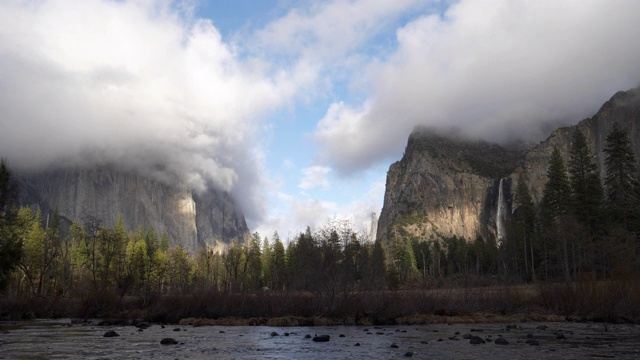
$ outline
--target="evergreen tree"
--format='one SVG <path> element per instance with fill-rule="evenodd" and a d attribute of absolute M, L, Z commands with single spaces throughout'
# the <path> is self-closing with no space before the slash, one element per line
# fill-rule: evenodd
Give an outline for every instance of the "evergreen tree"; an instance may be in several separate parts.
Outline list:
<path fill-rule="evenodd" d="M 24 240 L 24 254 L 20 265 L 21 269 L 29 283 L 30 293 L 33 295 L 39 295 L 39 280 L 44 270 L 43 261 L 45 257 L 45 240 L 46 236 L 45 231 L 42 226 L 42 216 L 39 207 L 30 222 L 30 230 Z M 30 216 L 30 209 L 26 207 L 22 209 L 21 214 L 24 218 L 27 212 Z"/>
<path fill-rule="evenodd" d="M 603 207 L 604 193 L 595 161 L 594 160 L 587 144 L 585 136 L 580 129 L 576 129 L 573 134 L 570 150 L 570 159 L 568 165 L 572 195 L 571 199 L 572 211 L 575 215 L 578 221 L 593 232 L 599 231 L 604 227 L 603 220 Z"/>
<path fill-rule="evenodd" d="M 531 271 L 531 277 L 535 280 L 534 245 L 536 238 L 536 216 L 535 207 L 527 185 L 522 174 L 519 175 L 516 187 L 514 203 L 514 212 L 513 219 L 515 227 L 515 232 L 516 238 L 522 246 L 525 272 Z"/>
<path fill-rule="evenodd" d="M 319 248 L 308 226 L 305 232 L 299 234 L 295 248 L 292 252 L 289 264 L 292 272 L 291 283 L 293 288 L 310 291 L 316 288 L 320 280 L 320 275 L 325 265 L 328 265 L 332 260 L 332 256 L 327 247 L 325 257 L 325 262 L 321 261 Z"/>
<path fill-rule="evenodd" d="M 565 219 L 569 212 L 571 203 L 571 190 L 565 165 L 560 152 L 557 148 L 554 148 L 550 161 L 547 173 L 549 180 L 545 186 L 541 203 L 541 212 L 544 237 L 543 248 L 545 261 L 545 277 L 547 274 L 547 265 L 549 261 L 548 252 L 554 249 L 566 281 L 571 281 L 571 274 L 569 270 L 569 250 L 568 239 L 562 219 Z"/>
<path fill-rule="evenodd" d="M 262 271 L 264 283 L 267 288 L 271 286 L 272 271 L 271 270 L 271 246 L 267 237 L 265 236 L 262 243 L 261 261 L 262 265 Z"/>
<path fill-rule="evenodd" d="M 387 263 L 385 251 L 383 247 L 381 239 L 376 239 L 370 259 L 371 263 L 369 268 L 370 270 L 370 274 L 371 284 L 373 289 L 382 289 L 384 286 L 384 282 L 387 270 L 386 265 Z"/>
<path fill-rule="evenodd" d="M 18 194 L 18 187 L 11 173 L 3 158 L 0 162 L 0 291 L 6 287 L 7 279 L 12 270 L 19 265 L 22 254 L 22 244 L 16 232 L 17 218 L 17 210 L 14 205 L 17 200 Z"/>
<path fill-rule="evenodd" d="M 276 232 L 274 235 L 273 244 L 273 248 L 271 254 L 272 255 L 271 260 L 272 284 L 271 288 L 281 290 L 284 286 L 286 275 L 285 250 L 284 246 Z"/>
<path fill-rule="evenodd" d="M 557 148 L 553 149 L 547 173 L 548 179 L 544 189 L 542 202 L 543 220 L 548 223 L 557 220 L 561 216 L 567 214 L 570 208 L 571 190 L 564 161 L 560 152 Z"/>
<path fill-rule="evenodd" d="M 185 294 L 191 285 L 191 262 L 186 252 L 179 246 L 170 249 L 167 254 L 167 280 L 170 293 L 177 294 Z"/>
<path fill-rule="evenodd" d="M 249 243 L 245 245 L 246 247 L 245 253 L 246 253 L 248 272 L 249 281 L 248 285 L 248 289 L 256 291 L 260 288 L 262 275 L 262 260 L 260 244 L 260 237 L 259 233 L 255 232 L 252 237 Z"/>
<path fill-rule="evenodd" d="M 121 280 L 120 287 L 128 287 L 133 288 L 138 294 L 143 294 L 149 286 L 150 259 L 147 253 L 146 245 L 144 239 L 140 232 L 129 241 L 127 248 L 127 277 Z"/>
<path fill-rule="evenodd" d="M 605 162 L 606 168 L 606 173 L 605 184 L 607 195 L 607 209 L 610 220 L 615 224 L 621 225 L 625 230 L 636 230 L 637 210 L 637 204 L 638 174 L 633 151 L 627 134 L 614 122 L 612 131 L 607 138 L 604 150 L 606 154 Z"/>

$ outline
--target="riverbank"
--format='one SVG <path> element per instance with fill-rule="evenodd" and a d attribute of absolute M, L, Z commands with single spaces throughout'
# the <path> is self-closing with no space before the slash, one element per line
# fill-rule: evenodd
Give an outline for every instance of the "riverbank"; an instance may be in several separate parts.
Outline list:
<path fill-rule="evenodd" d="M 464 288 L 355 292 L 335 294 L 322 293 L 269 291 L 254 293 L 231 293 L 213 292 L 176 296 L 139 296 L 79 298 L 55 297 L 39 297 L 26 299 L 11 297 L 0 298 L 0 320 L 25 320 L 39 318 L 99 319 L 114 324 L 132 324 L 136 321 L 167 324 L 209 325 L 320 326 L 347 325 L 381 325 L 404 324 L 536 322 L 587 321 L 614 323 L 640 323 L 640 296 L 634 287 L 619 288 L 607 283 L 600 282 L 591 284 L 532 284 Z"/>

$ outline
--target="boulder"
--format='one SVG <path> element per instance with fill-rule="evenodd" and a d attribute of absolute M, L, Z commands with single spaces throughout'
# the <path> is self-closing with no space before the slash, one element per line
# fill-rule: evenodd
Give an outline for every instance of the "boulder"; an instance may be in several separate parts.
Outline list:
<path fill-rule="evenodd" d="M 103 336 L 106 337 L 116 337 L 121 336 L 118 333 L 113 330 L 108 330 L 110 331 L 105 332 Z"/>
<path fill-rule="evenodd" d="M 328 342 L 330 340 L 330 336 L 328 335 L 323 335 L 317 336 L 318 335 L 314 336 L 312 340 L 315 342 Z"/>
<path fill-rule="evenodd" d="M 177 340 L 176 340 L 173 338 L 163 338 L 160 342 L 160 344 L 165 345 L 174 345 L 178 344 Z"/>
<path fill-rule="evenodd" d="M 135 325 L 135 327 L 136 327 L 140 329 L 145 329 L 151 326 L 150 325 L 148 322 L 140 322 Z"/>
<path fill-rule="evenodd" d="M 485 341 L 481 338 L 477 336 L 472 336 L 470 340 L 470 344 L 474 344 L 472 345 L 479 344 L 485 344 Z"/>
<path fill-rule="evenodd" d="M 509 343 L 505 338 L 501 337 L 498 338 L 494 340 L 495 344 L 500 345 L 508 345 Z"/>

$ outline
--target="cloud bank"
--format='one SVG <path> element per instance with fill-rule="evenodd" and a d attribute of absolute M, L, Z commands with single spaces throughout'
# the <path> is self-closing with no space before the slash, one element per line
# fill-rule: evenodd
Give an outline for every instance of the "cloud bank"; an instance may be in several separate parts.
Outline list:
<path fill-rule="evenodd" d="M 292 96 L 296 79 L 269 74 L 249 58 L 240 60 L 230 45 L 223 42 L 219 33 L 209 20 L 191 19 L 177 3 L 140 1 L 54 0 L 26 2 L 9 1 L 0 3 L 0 105 L 1 113 L 0 152 L 15 167 L 26 170 L 42 168 L 51 164 L 115 164 L 153 174 L 161 178 L 179 177 L 182 182 L 199 191 L 211 186 L 236 193 L 248 217 L 260 215 L 255 193 L 260 185 L 258 155 L 253 144 L 256 132 L 266 113 L 280 106 Z"/>
<path fill-rule="evenodd" d="M 370 63 L 362 74 L 370 85 L 366 100 L 359 104 L 333 103 L 317 126 L 314 136 L 321 148 L 320 158 L 345 174 L 366 168 L 382 159 L 398 156 L 411 130 L 419 124 L 435 127 L 458 127 L 467 135 L 500 142 L 516 137 L 534 141 L 542 137 L 541 124 L 550 121 L 573 123 L 594 113 L 601 104 L 616 92 L 640 85 L 640 26 L 640 1 L 486 1 L 464 0 L 451 5 L 444 15 L 427 15 L 414 18 L 396 31 L 397 49 L 386 58 Z"/>

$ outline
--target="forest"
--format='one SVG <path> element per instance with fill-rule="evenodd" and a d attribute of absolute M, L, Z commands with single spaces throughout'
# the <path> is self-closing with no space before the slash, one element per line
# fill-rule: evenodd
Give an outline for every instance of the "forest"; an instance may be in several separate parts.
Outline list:
<path fill-rule="evenodd" d="M 576 128 L 567 157 L 555 148 L 547 171 L 548 179 L 540 204 L 534 204 L 523 175 L 515 185 L 513 210 L 506 227 L 506 236 L 501 239 L 477 237 L 473 242 L 453 237 L 426 240 L 399 233 L 386 244 L 356 232 L 348 222 L 331 222 L 313 233 L 310 228 L 285 242 L 275 233 L 270 239 L 255 232 L 248 240 L 234 239 L 222 254 L 206 248 L 190 255 L 178 246 L 170 248 L 167 236 L 141 226 L 136 232 L 126 232 L 121 215 L 111 228 L 89 214 L 63 231 L 58 213 L 43 214 L 39 209 L 18 206 L 18 188 L 6 163 L 1 163 L 0 176 L 0 317 L 48 316 L 143 317 L 155 321 L 176 321 L 188 317 L 220 318 L 224 317 L 263 318 L 287 316 L 349 318 L 349 322 L 391 322 L 400 317 L 421 314 L 467 315 L 479 312 L 507 314 L 525 311 L 578 317 L 591 320 L 640 320 L 639 256 L 640 208 L 640 180 L 629 136 L 615 125 L 606 142 L 606 176 L 602 181 L 583 133 Z"/>

